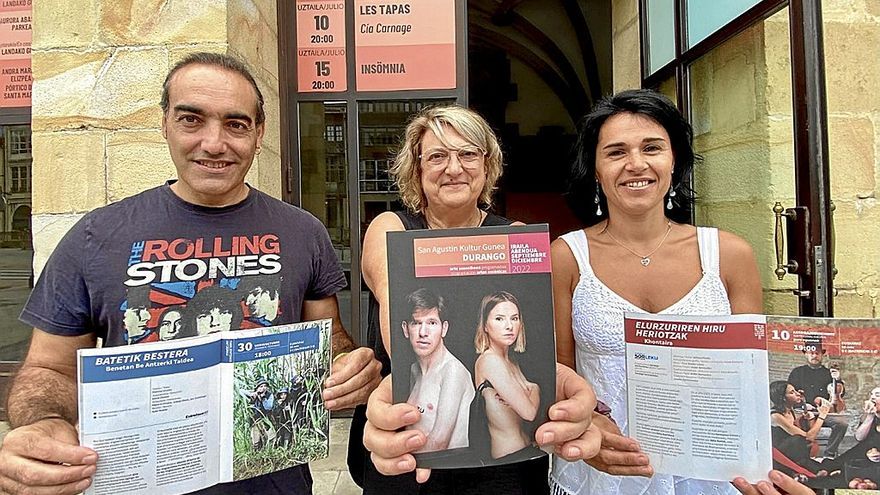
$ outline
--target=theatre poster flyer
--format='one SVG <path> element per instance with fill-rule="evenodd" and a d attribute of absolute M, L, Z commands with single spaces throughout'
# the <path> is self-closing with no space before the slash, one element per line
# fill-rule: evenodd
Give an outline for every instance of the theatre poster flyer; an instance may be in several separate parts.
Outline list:
<path fill-rule="evenodd" d="M 387 235 L 393 389 L 394 402 L 408 402 L 421 410 L 421 419 L 414 427 L 426 432 L 428 443 L 416 456 L 419 467 L 452 468 L 508 464 L 547 455 L 535 446 L 535 430 L 547 420 L 547 412 L 555 397 L 555 339 L 553 319 L 548 225 L 531 225 L 392 232 Z"/>
<path fill-rule="evenodd" d="M 739 475 L 753 482 L 765 478 L 771 465 L 815 489 L 835 489 L 841 495 L 849 489 L 877 489 L 880 470 L 880 369 L 877 365 L 880 352 L 880 320 L 820 318 L 749 315 L 690 317 L 628 313 L 625 320 L 630 434 L 639 441 L 658 472 L 694 478 L 727 481 Z"/>
<path fill-rule="evenodd" d="M 279 326 L 224 332 L 178 340 L 108 348 L 78 350 L 78 395 L 80 443 L 98 452 L 98 468 L 87 495 L 130 494 L 168 495 L 199 490 L 220 483 L 243 479 L 283 469 L 328 455 L 329 413 L 324 409 L 320 393 L 322 383 L 329 373 L 331 324 L 330 319 Z"/>

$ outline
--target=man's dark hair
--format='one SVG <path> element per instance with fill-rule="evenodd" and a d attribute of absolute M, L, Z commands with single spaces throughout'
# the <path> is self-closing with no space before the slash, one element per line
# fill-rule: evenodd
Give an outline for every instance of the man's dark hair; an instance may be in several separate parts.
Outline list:
<path fill-rule="evenodd" d="M 259 288 L 263 292 L 268 292 L 274 300 L 279 296 L 280 280 L 277 276 L 259 275 L 250 276 L 242 277 L 236 289 L 241 294 L 243 299 L 250 293 Z"/>
<path fill-rule="evenodd" d="M 665 129 L 669 137 L 674 159 L 671 185 L 677 193 L 672 199 L 673 207 L 667 214 L 673 221 L 689 224 L 695 196 L 690 186 L 690 180 L 695 162 L 701 159 L 692 149 L 693 137 L 692 127 L 671 101 L 665 96 L 652 90 L 638 89 L 625 91 L 602 98 L 580 123 L 575 153 L 575 160 L 572 166 L 566 199 L 571 209 L 579 219 L 588 225 L 594 225 L 607 217 L 608 210 L 604 194 L 599 195 L 602 214 L 597 215 L 594 200 L 597 194 L 596 173 L 596 149 L 601 128 L 609 118 L 618 114 L 627 113 L 642 116 L 652 120 Z"/>
<path fill-rule="evenodd" d="M 178 62 L 169 72 L 164 81 L 160 105 L 163 110 L 163 113 L 167 113 L 169 109 L 169 90 L 170 82 L 174 74 L 182 68 L 192 65 L 205 65 L 222 68 L 236 73 L 245 78 L 252 86 L 256 94 L 258 102 L 256 112 L 256 125 L 262 124 L 265 120 L 264 101 L 263 96 L 252 74 L 245 63 L 236 58 L 226 54 L 210 52 L 199 52 L 188 55 Z"/>
<path fill-rule="evenodd" d="M 187 303 L 186 324 L 191 325 L 194 330 L 197 326 L 196 321 L 199 316 L 208 314 L 212 308 L 216 308 L 223 312 L 230 312 L 232 316 L 230 327 L 231 331 L 240 329 L 243 318 L 240 296 L 232 290 L 218 285 L 213 285 L 204 287 L 195 294 Z"/>
<path fill-rule="evenodd" d="M 443 297 L 439 296 L 425 288 L 421 288 L 414 291 L 407 296 L 407 303 L 412 309 L 411 314 L 417 311 L 426 311 L 437 308 L 440 321 L 445 321 L 445 302 Z"/>

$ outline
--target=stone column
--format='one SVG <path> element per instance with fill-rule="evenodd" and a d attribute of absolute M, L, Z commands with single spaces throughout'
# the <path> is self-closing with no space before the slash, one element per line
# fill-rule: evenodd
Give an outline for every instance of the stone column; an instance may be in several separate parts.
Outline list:
<path fill-rule="evenodd" d="M 62 235 L 86 212 L 159 184 L 176 175 L 160 131 L 162 114 L 159 105 L 162 83 L 169 68 L 187 54 L 198 51 L 227 52 L 244 58 L 252 67 L 266 99 L 267 127 L 264 149 L 248 176 L 249 183 L 278 197 L 281 191 L 276 4 L 270 0 L 197 0 L 182 2 L 150 0 L 42 0 L 34 2 L 32 135 L 33 139 L 33 207 L 34 265 L 37 275 Z"/>

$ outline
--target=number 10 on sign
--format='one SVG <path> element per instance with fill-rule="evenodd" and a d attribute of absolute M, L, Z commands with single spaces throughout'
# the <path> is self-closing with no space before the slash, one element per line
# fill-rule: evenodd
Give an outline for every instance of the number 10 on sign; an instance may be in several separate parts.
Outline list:
<path fill-rule="evenodd" d="M 336 0 L 297 0 L 296 5 L 298 92 L 337 92 L 346 90 L 345 12 L 346 3 Z"/>

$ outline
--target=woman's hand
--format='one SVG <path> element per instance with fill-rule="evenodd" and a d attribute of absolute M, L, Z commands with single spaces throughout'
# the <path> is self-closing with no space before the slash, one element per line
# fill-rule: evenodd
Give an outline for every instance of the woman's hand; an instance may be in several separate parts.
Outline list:
<path fill-rule="evenodd" d="M 830 412 L 831 408 L 831 404 L 827 401 L 823 401 L 817 408 L 820 417 L 821 416 L 826 415 Z"/>
<path fill-rule="evenodd" d="M 749 484 L 745 479 L 738 477 L 733 480 L 734 486 L 744 495 L 781 495 L 781 493 L 787 493 L 790 495 L 816 495 L 813 490 L 779 471 L 774 470 L 769 473 L 769 477 L 773 484 L 767 481 L 761 481 L 754 485 Z M 784 492 L 781 492 L 775 488 L 781 488 Z"/>
<path fill-rule="evenodd" d="M 551 406 L 548 415 L 550 420 L 539 427 L 535 437 L 540 446 L 552 445 L 557 455 L 571 461 L 593 458 L 599 451 L 602 439 L 601 434 L 596 428 L 589 428 L 591 424 L 592 412 L 596 405 L 595 395 L 589 384 L 569 367 L 557 363 L 556 384 L 557 402 Z"/>
<path fill-rule="evenodd" d="M 597 470 L 614 475 L 629 476 L 640 476 L 651 477 L 654 472 L 647 455 L 642 452 L 638 443 L 634 439 L 623 436 L 621 432 L 615 423 L 600 413 L 594 413 L 591 428 L 597 428 L 601 433 L 601 447 L 597 455 L 585 461 Z"/>
<path fill-rule="evenodd" d="M 426 482 L 430 474 L 430 469 L 416 469 L 416 461 L 411 453 L 426 445 L 427 436 L 419 430 L 402 430 L 402 428 L 418 423 L 421 415 L 415 406 L 405 403 L 392 404 L 391 376 L 387 376 L 369 397 L 367 409 L 367 422 L 365 426 L 363 439 L 364 445 L 371 453 L 371 459 L 378 471 L 386 475 L 397 475 L 416 470 L 416 478 L 419 483 Z"/>

